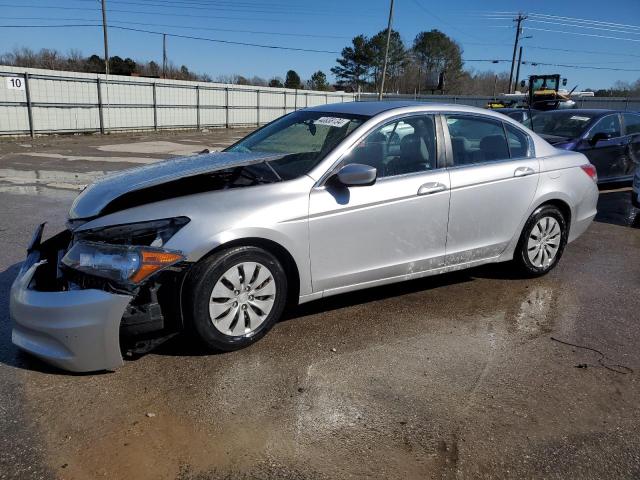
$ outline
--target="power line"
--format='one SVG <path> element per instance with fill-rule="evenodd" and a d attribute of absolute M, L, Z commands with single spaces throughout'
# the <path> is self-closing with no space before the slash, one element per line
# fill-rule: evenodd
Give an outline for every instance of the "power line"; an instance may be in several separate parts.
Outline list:
<path fill-rule="evenodd" d="M 556 25 L 561 26 L 566 26 L 574 28 L 580 28 L 594 30 L 635 35 L 640 35 L 640 31 L 638 32 L 634 32 L 626 30 L 622 30 L 600 26 L 595 26 L 578 24 L 566 23 L 549 20 L 542 20 L 530 19 L 530 23 L 531 22 Z"/>
<path fill-rule="evenodd" d="M 102 25 L 98 23 L 94 24 L 68 24 L 46 25 L 0 25 L 0 28 L 60 28 L 83 27 L 101 27 Z"/>
<path fill-rule="evenodd" d="M 213 7 L 189 6 L 189 10 L 194 10 L 214 11 L 238 13 L 254 13 L 262 15 L 281 15 L 286 14 L 312 17 L 318 15 L 330 15 L 335 17 L 335 12 L 299 11 L 275 11 L 271 9 L 262 9 L 258 10 L 254 8 L 248 10 L 244 9 Z M 243 20 L 276 21 L 276 19 L 266 19 L 262 17 L 257 18 L 243 17 L 229 17 L 196 15 L 151 11 L 140 11 L 110 8 L 109 12 L 131 13 L 166 16 L 179 16 L 197 18 L 207 18 L 226 19 Z M 1 4 L 0 6 L 4 6 L 14 8 L 41 8 L 67 10 L 88 11 L 100 10 L 96 8 L 82 6 L 68 7 L 63 6 L 12 4 Z M 123 1 L 117 0 L 111 0 L 110 3 L 141 6 L 147 7 L 172 8 L 188 8 L 184 6 L 178 7 L 149 3 Z M 362 16 L 371 16 L 368 14 L 358 14 Z M 283 19 L 278 21 L 282 22 L 289 21 Z"/>
<path fill-rule="evenodd" d="M 569 17 L 553 15 L 534 13 L 530 13 L 531 16 L 539 17 L 544 18 L 551 18 L 561 20 L 566 20 L 576 22 L 607 25 L 616 27 L 620 27 L 636 29 L 640 29 L 640 25 L 635 25 L 625 24 L 610 22 L 606 22 L 598 20 L 584 19 L 573 17 Z"/>
<path fill-rule="evenodd" d="M 246 12 L 275 15 L 300 15 L 304 16 L 327 15 L 335 17 L 335 12 L 319 11 L 281 10 L 275 11 L 272 9 L 257 9 L 254 7 L 248 9 L 211 6 L 201 6 L 193 5 L 188 7 L 191 10 L 218 11 L 240 13 L 248 13 Z M 163 8 L 185 8 L 185 6 L 178 6 L 155 3 L 132 1 L 110 0 L 110 4 L 119 4 Z M 368 17 L 372 15 L 369 14 L 359 14 L 359 15 Z"/>
<path fill-rule="evenodd" d="M 178 38 L 197 40 L 234 45 L 258 47 L 262 48 L 284 50 L 309 52 L 314 53 L 325 53 L 338 54 L 341 52 L 335 51 L 292 47 L 244 42 L 232 41 L 226 40 L 184 35 L 171 33 L 147 30 L 128 27 L 116 26 L 112 25 L 111 28 L 150 34 L 163 35 Z"/>
<path fill-rule="evenodd" d="M 111 24 L 115 23 L 129 25 L 133 25 L 157 27 L 163 27 L 189 29 L 195 30 L 214 31 L 237 33 L 259 34 L 292 37 L 324 38 L 335 39 L 349 39 L 352 37 L 346 36 L 311 34 L 264 31 L 218 28 L 183 25 L 155 23 L 137 22 L 114 20 L 110 20 Z M 39 20 L 62 21 L 76 21 L 87 22 L 100 21 L 96 19 L 78 18 L 62 18 L 40 17 L 8 17 L 6 16 L 2 19 L 21 20 Z"/>
<path fill-rule="evenodd" d="M 522 61 L 522 65 L 537 66 L 552 66 L 568 68 L 602 70 L 613 71 L 636 72 L 640 72 L 640 69 L 629 69 L 610 67 L 605 67 L 581 65 L 571 64 L 553 63 L 541 62 L 533 60 Z M 462 62 L 478 62 L 497 63 L 510 62 L 510 59 L 468 59 L 464 58 Z"/>
<path fill-rule="evenodd" d="M 111 25 L 110 29 L 116 29 L 158 35 L 164 35 L 176 38 L 188 39 L 243 46 L 249 46 L 261 48 L 272 49 L 307 52 L 314 53 L 322 53 L 339 54 L 340 52 L 336 51 L 290 47 L 277 45 L 261 44 L 254 43 L 233 41 L 185 35 L 140 29 Z M 65 24 L 63 25 L 0 25 L 0 28 L 59 28 L 82 27 L 101 27 L 101 24 Z"/>
<path fill-rule="evenodd" d="M 634 54 L 609 52 L 599 51 L 583 50 L 567 49 L 547 47 L 543 47 L 537 46 L 527 45 L 527 48 L 533 49 L 553 51 L 557 51 L 571 53 L 575 53 L 594 54 L 599 55 L 618 56 L 633 57 L 640 58 L 640 55 Z"/>
<path fill-rule="evenodd" d="M 136 0 L 139 2 L 148 2 L 144 5 L 151 5 L 149 2 L 167 4 L 168 7 L 175 8 L 186 8 L 195 5 L 203 6 L 211 8 L 218 7 L 245 7 L 248 9 L 253 9 L 257 7 L 264 7 L 266 2 L 249 3 L 245 2 L 237 2 L 233 1 L 229 2 L 206 2 L 191 0 Z M 279 9 L 286 11 L 292 11 L 291 5 L 283 4 L 282 3 L 278 4 L 270 2 L 268 4 L 270 12 Z M 312 14 L 319 11 L 335 14 L 335 11 L 323 9 L 321 10 L 311 10 L 306 8 L 298 11 Z M 73 0 L 77 2 L 83 2 L 94 3 L 96 0 Z M 129 4 L 131 2 L 122 2 L 120 1 L 116 3 L 125 3 Z M 367 16 L 372 16 L 368 14 L 364 14 Z"/>
<path fill-rule="evenodd" d="M 213 19 L 236 20 L 246 21 L 249 20 L 256 20 L 270 22 L 286 22 L 289 20 L 286 20 L 244 17 L 213 16 L 209 15 L 196 15 L 173 13 L 162 13 L 145 11 L 141 11 L 118 9 L 110 9 L 110 13 L 116 13 L 137 14 L 157 16 L 183 17 L 203 19 Z M 0 7 L 20 8 L 39 9 L 53 9 L 64 10 L 87 11 L 99 12 L 99 9 L 91 8 L 69 7 L 45 5 L 41 6 L 17 4 L 6 4 L 2 3 Z"/>
<path fill-rule="evenodd" d="M 640 39 L 633 39 L 620 37 L 608 36 L 596 34 L 592 34 L 580 32 L 565 31 L 557 30 L 545 29 L 533 27 L 526 27 L 527 30 L 541 31 L 553 33 L 568 34 L 598 38 L 610 39 L 617 40 L 637 42 L 640 42 Z"/>

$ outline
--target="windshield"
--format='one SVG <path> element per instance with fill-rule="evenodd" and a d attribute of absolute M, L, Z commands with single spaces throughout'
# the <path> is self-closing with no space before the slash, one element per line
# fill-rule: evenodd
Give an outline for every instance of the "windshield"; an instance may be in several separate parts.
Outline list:
<path fill-rule="evenodd" d="M 339 143 L 354 130 L 365 122 L 369 117 L 358 115 L 311 111 L 297 111 L 280 118 L 272 123 L 246 137 L 226 150 L 232 152 L 261 152 L 285 155 L 268 163 L 284 179 L 292 179 L 308 173 L 315 166 Z"/>
<path fill-rule="evenodd" d="M 560 137 L 573 138 L 581 137 L 596 115 L 582 112 L 562 111 L 550 111 L 548 112 L 539 112 L 532 115 L 532 119 L 526 121 L 524 124 L 539 134 L 551 135 Z"/>
<path fill-rule="evenodd" d="M 544 90 L 548 89 L 549 90 L 558 90 L 558 77 L 547 77 L 545 78 L 538 78 L 534 79 L 532 86 L 533 91 Z"/>

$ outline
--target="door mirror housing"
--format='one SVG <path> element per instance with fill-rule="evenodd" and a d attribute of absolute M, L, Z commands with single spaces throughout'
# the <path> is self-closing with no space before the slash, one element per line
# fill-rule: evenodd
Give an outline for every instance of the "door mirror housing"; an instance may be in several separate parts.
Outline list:
<path fill-rule="evenodd" d="M 612 134 L 605 132 L 598 132 L 589 139 L 589 143 L 593 146 L 595 146 L 599 141 L 608 140 L 612 138 Z"/>
<path fill-rule="evenodd" d="M 367 186 L 375 183 L 377 176 L 377 168 L 367 165 L 354 163 L 343 166 L 335 175 L 336 180 L 343 186 Z"/>

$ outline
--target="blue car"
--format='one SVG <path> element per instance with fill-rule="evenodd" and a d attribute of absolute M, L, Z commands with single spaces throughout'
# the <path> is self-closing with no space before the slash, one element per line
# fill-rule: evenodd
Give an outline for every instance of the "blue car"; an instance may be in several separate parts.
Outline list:
<path fill-rule="evenodd" d="M 574 109 L 570 110 L 539 111 L 533 114 L 531 118 L 523 123 L 533 130 L 557 148 L 575 151 L 585 154 L 596 168 L 599 183 L 622 182 L 631 182 L 637 166 L 640 162 L 640 114 L 635 112 L 591 109 Z"/>

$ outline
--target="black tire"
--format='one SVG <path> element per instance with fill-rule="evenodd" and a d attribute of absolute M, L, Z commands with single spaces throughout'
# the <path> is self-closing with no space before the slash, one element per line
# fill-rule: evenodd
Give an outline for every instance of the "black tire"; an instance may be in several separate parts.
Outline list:
<path fill-rule="evenodd" d="M 281 316 L 286 304 L 287 296 L 287 279 L 284 269 L 276 257 L 262 248 L 247 246 L 240 246 L 221 251 L 202 260 L 192 268 L 186 281 L 183 300 L 183 309 L 188 326 L 205 345 L 212 349 L 222 351 L 232 351 L 246 347 L 263 337 L 273 326 Z M 231 268 L 244 262 L 255 262 L 266 266 L 272 274 L 276 289 L 274 304 L 267 316 L 257 328 L 246 334 L 234 336 L 226 334 L 216 328 L 210 316 L 209 305 L 213 288 L 221 277 Z"/>
<path fill-rule="evenodd" d="M 514 253 L 514 262 L 518 270 L 525 275 L 531 277 L 540 276 L 545 274 L 552 270 L 558 263 L 562 255 L 568 239 L 568 229 L 566 220 L 562 212 L 556 207 L 552 205 L 543 205 L 535 210 L 526 222 Z M 560 236 L 560 242 L 554 258 L 548 265 L 540 266 L 534 265 L 529 257 L 528 250 L 528 241 L 533 229 L 539 221 L 546 217 L 552 217 L 557 221 L 561 231 Z"/>

